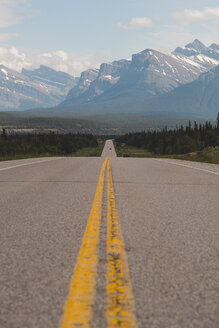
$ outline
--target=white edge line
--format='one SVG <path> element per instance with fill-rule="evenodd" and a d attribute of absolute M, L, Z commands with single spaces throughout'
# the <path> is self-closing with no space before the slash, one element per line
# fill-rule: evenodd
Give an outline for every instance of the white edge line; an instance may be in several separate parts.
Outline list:
<path fill-rule="evenodd" d="M 63 157 L 60 158 L 50 159 L 34 162 L 26 163 L 18 165 L 16 165 L 4 168 L 0 168 L 0 171 L 2 171 L 18 167 L 30 165 L 41 163 L 51 161 L 62 159 Z"/>
<path fill-rule="evenodd" d="M 189 165 L 178 163 L 170 162 L 165 160 L 159 159 L 155 159 L 154 157 L 154 160 L 159 161 L 170 164 L 175 165 L 186 167 L 192 169 L 203 171 L 209 173 L 217 175 L 219 175 L 219 173 L 209 170 L 200 168 L 197 168 Z"/>

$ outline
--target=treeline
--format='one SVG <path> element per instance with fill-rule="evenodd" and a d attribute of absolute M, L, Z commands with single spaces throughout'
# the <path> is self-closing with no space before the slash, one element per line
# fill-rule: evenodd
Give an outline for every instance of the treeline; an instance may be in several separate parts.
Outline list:
<path fill-rule="evenodd" d="M 69 155 L 74 153 L 80 149 L 87 147 L 97 147 L 98 143 L 97 139 L 94 135 L 86 134 L 74 134 L 70 133 L 66 134 L 58 134 L 53 132 L 40 134 L 7 134 L 4 128 L 0 138 L 0 157 L 20 155 L 26 154 L 39 155 L 47 154 L 50 155 Z"/>
<path fill-rule="evenodd" d="M 158 155 L 162 155 L 183 154 L 204 149 L 205 147 L 212 146 L 212 147 L 219 146 L 219 115 L 218 113 L 217 121 L 217 125 L 213 126 L 210 121 L 203 124 L 198 125 L 195 121 L 193 127 L 190 121 L 187 127 L 182 126 L 173 130 L 169 130 L 165 128 L 161 131 L 130 133 L 116 138 L 116 143 L 124 143 L 128 146 L 132 146 L 145 149 L 148 151 Z"/>
<path fill-rule="evenodd" d="M 20 116 L 24 113 L 8 113 L 0 112 L 0 125 L 8 131 L 20 130 L 24 130 L 29 129 L 36 130 L 31 133 L 35 133 L 35 131 L 38 133 L 48 133 L 49 130 L 55 130 L 61 133 L 76 133 L 91 134 L 89 133 L 95 134 L 106 125 L 99 123 L 80 118 L 76 119 L 76 118 L 49 117 L 26 117 Z"/>

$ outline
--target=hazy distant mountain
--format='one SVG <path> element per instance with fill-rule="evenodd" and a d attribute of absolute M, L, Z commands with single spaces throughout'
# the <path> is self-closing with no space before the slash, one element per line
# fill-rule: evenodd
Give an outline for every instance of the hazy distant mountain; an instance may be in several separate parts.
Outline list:
<path fill-rule="evenodd" d="M 0 69 L 0 110 L 12 110 L 25 109 L 37 107 L 42 106 L 50 106 L 54 105 L 54 95 L 50 96 L 49 91 L 43 86 L 30 80 L 27 76 L 7 68 L 1 64 Z M 57 97 L 55 101 L 57 101 L 61 98 Z"/>
<path fill-rule="evenodd" d="M 33 70 L 22 69 L 22 74 L 27 76 L 31 80 L 36 82 L 40 82 L 40 83 L 48 88 L 54 87 L 63 91 L 69 90 L 70 89 L 76 85 L 80 79 L 76 77 L 76 78 L 66 73 L 61 71 L 57 71 L 49 67 L 42 65 L 41 64 L 40 68 Z"/>
<path fill-rule="evenodd" d="M 144 102 L 163 93 L 169 92 L 181 85 L 191 82 L 198 78 L 200 74 L 209 70 L 219 64 L 219 49 L 218 52 L 218 58 L 216 58 L 217 47 L 214 44 L 214 56 L 208 57 L 207 52 L 208 48 L 203 45 L 196 39 L 193 43 L 195 47 L 192 55 L 187 56 L 186 51 L 191 49 L 192 45 L 185 47 L 185 55 L 182 48 L 178 48 L 172 53 L 168 55 L 151 49 L 147 49 L 137 54 L 133 55 L 131 61 L 124 60 L 118 61 L 108 64 L 102 64 L 99 70 L 96 70 L 88 84 L 86 84 L 87 78 L 87 74 L 91 71 L 86 71 L 82 73 L 78 86 L 75 86 L 69 93 L 66 99 L 61 105 L 67 106 L 72 105 L 85 104 L 91 102 L 106 102 L 114 100 L 125 102 L 129 98 L 132 104 L 136 101 Z M 86 88 L 81 88 L 81 85 L 86 85 Z"/>
<path fill-rule="evenodd" d="M 23 110 L 32 108 L 54 106 L 60 103 L 65 97 L 70 89 L 77 81 L 74 77 L 62 72 L 57 72 L 49 67 L 43 66 L 35 70 L 23 70 L 21 74 L 0 64 L 0 110 Z"/>

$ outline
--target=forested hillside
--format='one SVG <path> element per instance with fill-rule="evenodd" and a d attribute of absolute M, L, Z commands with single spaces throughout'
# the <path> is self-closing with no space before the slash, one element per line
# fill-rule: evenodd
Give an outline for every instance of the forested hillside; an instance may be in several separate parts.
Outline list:
<path fill-rule="evenodd" d="M 134 133 L 130 133 L 116 138 L 116 142 L 120 144 L 123 143 L 127 145 L 145 149 L 150 152 L 159 155 L 183 154 L 195 151 L 201 150 L 208 146 L 213 147 L 219 146 L 219 115 L 218 113 L 217 121 L 217 125 L 213 126 L 211 122 L 206 121 L 206 124 L 197 124 L 195 121 L 193 126 L 190 121 L 186 127 L 182 126 L 173 130 L 169 130 L 165 128 L 161 131 L 154 131 Z"/>
<path fill-rule="evenodd" d="M 70 155 L 74 153 L 80 149 L 90 147 L 97 147 L 98 143 L 97 139 L 94 135 L 86 134 L 59 134 L 52 132 L 48 134 L 14 134 L 8 135 L 3 128 L 3 132 L 0 136 L 0 158 L 1 158 L 19 155 L 30 155 L 34 156 L 47 155 Z"/>

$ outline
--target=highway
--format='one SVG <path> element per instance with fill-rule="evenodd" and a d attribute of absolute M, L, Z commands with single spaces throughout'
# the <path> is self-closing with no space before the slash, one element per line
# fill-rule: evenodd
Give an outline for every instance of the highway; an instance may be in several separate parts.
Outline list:
<path fill-rule="evenodd" d="M 112 142 L 108 140 L 105 145 L 102 156 L 98 158 L 76 158 L 72 157 L 42 158 L 0 162 L 0 328 L 47 328 L 94 327 L 191 328 L 219 328 L 219 165 L 164 159 L 117 158 Z"/>

